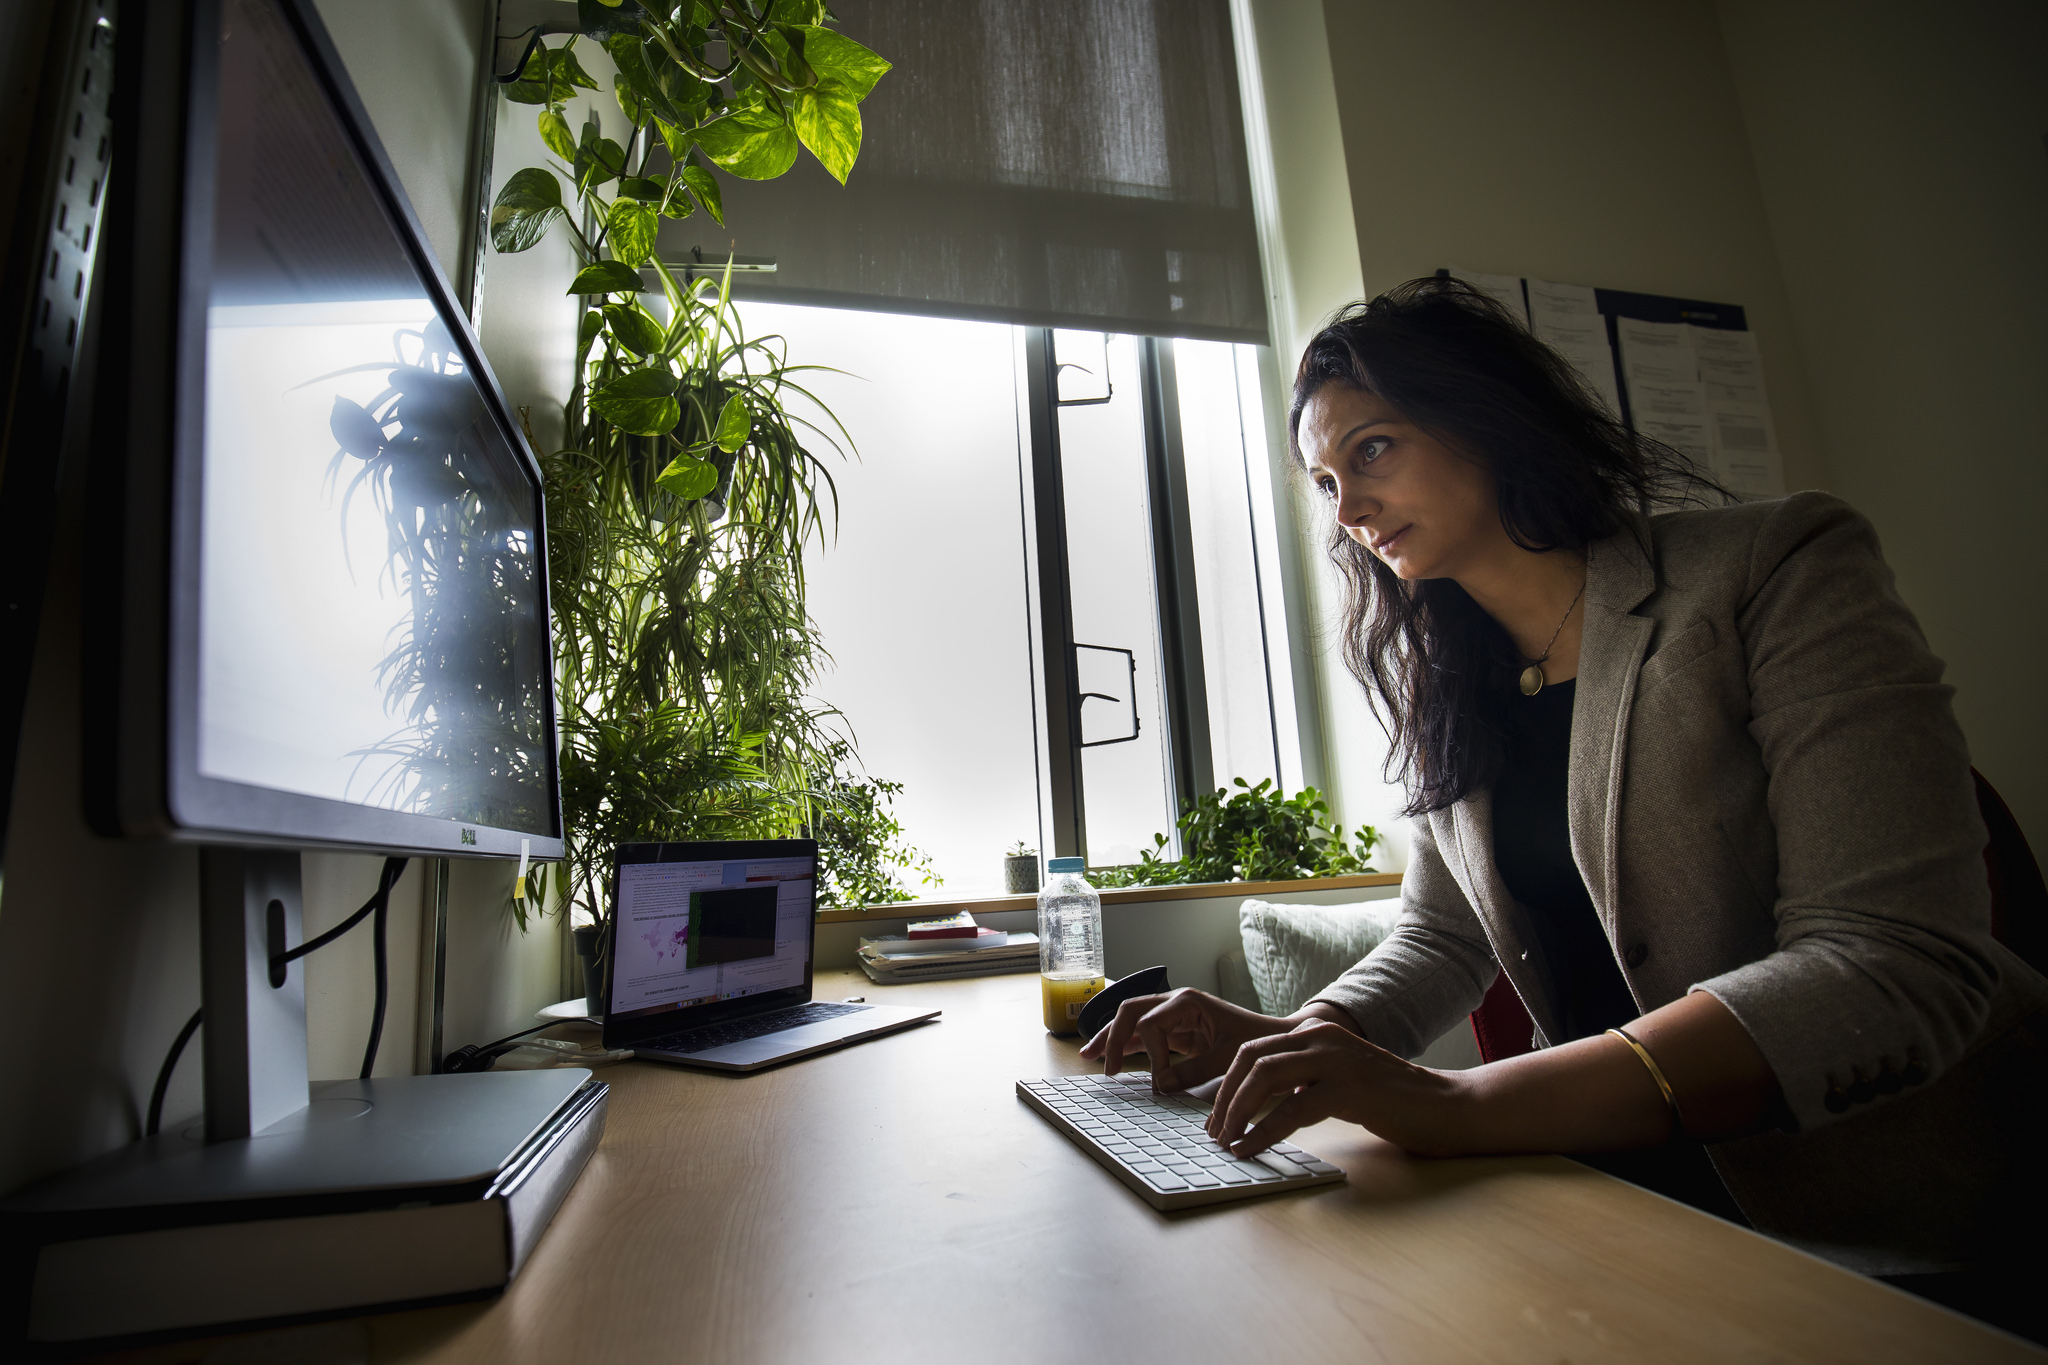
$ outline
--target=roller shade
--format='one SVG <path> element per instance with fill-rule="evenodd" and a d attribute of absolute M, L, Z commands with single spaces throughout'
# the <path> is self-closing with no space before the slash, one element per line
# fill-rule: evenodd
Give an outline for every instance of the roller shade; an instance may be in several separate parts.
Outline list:
<path fill-rule="evenodd" d="M 896 64 L 864 104 L 865 145 L 847 186 L 841 187 L 808 155 L 776 182 L 726 182 L 724 230 L 703 216 L 662 226 L 661 252 L 672 261 L 699 247 L 708 260 L 728 252 L 776 258 L 778 271 L 737 281 L 742 297 L 1094 330 L 1253 342 L 1268 340 L 1227 0 L 834 0 L 843 30 Z"/>

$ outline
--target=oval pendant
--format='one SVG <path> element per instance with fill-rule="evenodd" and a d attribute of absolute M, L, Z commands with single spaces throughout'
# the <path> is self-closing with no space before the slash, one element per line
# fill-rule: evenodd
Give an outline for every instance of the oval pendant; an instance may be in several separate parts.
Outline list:
<path fill-rule="evenodd" d="M 1545 680 L 1540 664 L 1530 664 L 1521 674 L 1519 680 L 1519 689 L 1523 695 L 1533 697 L 1542 690 Z"/>

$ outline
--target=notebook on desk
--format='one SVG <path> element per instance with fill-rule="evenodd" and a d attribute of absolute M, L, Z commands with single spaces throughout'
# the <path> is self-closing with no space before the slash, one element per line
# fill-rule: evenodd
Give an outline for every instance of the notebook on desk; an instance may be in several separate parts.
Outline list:
<path fill-rule="evenodd" d="M 630 844 L 618 847 L 614 865 L 615 928 L 607 959 L 603 1036 L 605 1048 L 631 1048 L 640 1057 L 727 1071 L 749 1071 L 878 1036 L 935 1018 L 939 1010 L 811 1000 L 818 852 L 813 840 L 770 841 Z"/>

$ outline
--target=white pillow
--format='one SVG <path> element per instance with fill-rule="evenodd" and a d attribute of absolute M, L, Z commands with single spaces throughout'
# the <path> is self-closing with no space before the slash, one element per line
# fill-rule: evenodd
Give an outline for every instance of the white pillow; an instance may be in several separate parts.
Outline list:
<path fill-rule="evenodd" d="M 1369 953 L 1393 931 L 1400 915 L 1400 900 L 1390 899 L 1336 906 L 1277 904 L 1254 899 L 1245 899 L 1240 908 L 1241 935 L 1247 966 L 1262 1012 L 1272 1015 L 1290 1015 Z"/>

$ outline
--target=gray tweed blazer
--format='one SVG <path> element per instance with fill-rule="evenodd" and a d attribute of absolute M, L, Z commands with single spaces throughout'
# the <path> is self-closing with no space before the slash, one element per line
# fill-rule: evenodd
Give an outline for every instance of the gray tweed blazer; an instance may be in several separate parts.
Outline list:
<path fill-rule="evenodd" d="M 1956 1269 L 1997 1256 L 2012 1237 L 2040 1237 L 2042 1094 L 2048 1075 L 2048 983 L 1989 937 L 1989 894 L 1968 752 L 1936 659 L 1894 586 L 1870 523 L 1837 498 L 1806 492 L 1781 501 L 1659 515 L 1591 547 L 1568 776 L 1572 851 L 1627 983 L 1644 1013 L 1697 989 L 1715 994 L 1747 1029 L 1777 1074 L 1788 1110 L 1783 1129 L 1709 1148 L 1725 1184 L 1758 1229 L 1870 1274 Z M 1482 793 L 1416 822 L 1399 928 L 1378 948 L 1318 996 L 1348 1011 L 1369 1039 L 1410 1058 L 1469 1013 L 1503 969 L 1535 1020 L 1538 1047 L 1556 1035 L 1558 1019 L 1527 910 L 1508 894 L 1494 865 L 1490 797 Z"/>

